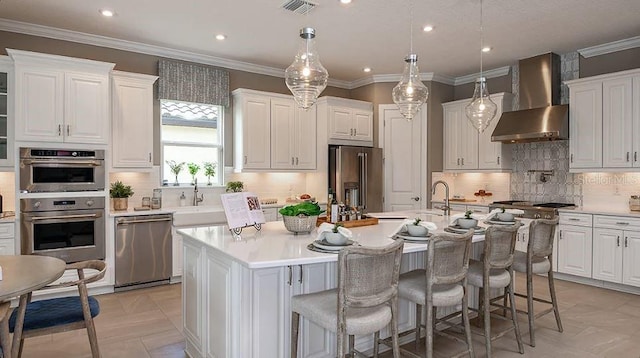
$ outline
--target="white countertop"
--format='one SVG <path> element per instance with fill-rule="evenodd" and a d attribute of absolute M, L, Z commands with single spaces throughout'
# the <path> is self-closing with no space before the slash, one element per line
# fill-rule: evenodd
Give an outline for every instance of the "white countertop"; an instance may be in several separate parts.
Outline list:
<path fill-rule="evenodd" d="M 611 215 L 622 216 L 635 217 L 640 218 L 640 211 L 630 211 L 627 207 L 623 207 L 618 209 L 610 208 L 581 207 L 576 207 L 571 209 L 566 208 L 557 209 L 561 213 L 579 213 L 583 214 L 606 215 Z"/>
<path fill-rule="evenodd" d="M 10 216 L 8 217 L 0 218 L 0 223 L 12 223 L 16 221 L 17 217 L 15 216 Z"/>
<path fill-rule="evenodd" d="M 110 217 L 133 216 L 155 215 L 156 214 L 172 214 L 176 211 L 175 208 L 166 208 L 147 210 L 135 211 L 130 205 L 127 211 L 110 211 Z"/>
<path fill-rule="evenodd" d="M 469 205 L 476 206 L 481 206 L 488 207 L 491 203 L 492 205 L 492 201 L 486 200 L 485 202 L 479 201 L 481 200 L 475 201 L 462 201 L 450 200 L 449 204 Z M 432 200 L 431 203 L 434 204 L 444 204 L 444 200 Z"/>
<path fill-rule="evenodd" d="M 261 231 L 246 227 L 240 236 L 235 236 L 230 233 L 226 225 L 178 229 L 178 233 L 182 234 L 186 240 L 194 240 L 216 250 L 231 259 L 251 269 L 260 268 L 276 267 L 337 261 L 337 254 L 331 253 L 321 253 L 308 250 L 307 246 L 315 240 L 318 235 L 315 231 L 309 234 L 295 235 L 286 230 L 282 222 L 270 222 L 262 225 Z M 403 220 L 393 220 L 380 220 L 378 225 L 350 228 L 354 235 L 353 239 L 362 245 L 376 247 L 388 245 L 393 240 L 389 237 Z M 434 222 L 438 227 L 437 232 L 441 232 L 450 222 L 449 217 L 420 214 L 412 214 L 412 217 L 420 216 L 423 220 Z M 405 243 L 404 253 L 423 251 L 427 249 L 427 245 L 420 243 Z M 474 242 L 483 240 L 483 235 L 475 235 Z"/>

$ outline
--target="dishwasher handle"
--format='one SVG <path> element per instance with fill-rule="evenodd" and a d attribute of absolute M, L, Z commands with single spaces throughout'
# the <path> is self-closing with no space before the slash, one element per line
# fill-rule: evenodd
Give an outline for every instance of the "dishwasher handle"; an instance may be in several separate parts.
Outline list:
<path fill-rule="evenodd" d="M 131 218 L 121 218 L 117 219 L 117 223 L 120 224 L 147 223 L 152 222 L 160 222 L 169 221 L 173 220 L 171 215 L 167 215 L 165 216 L 156 216 L 145 219 Z"/>

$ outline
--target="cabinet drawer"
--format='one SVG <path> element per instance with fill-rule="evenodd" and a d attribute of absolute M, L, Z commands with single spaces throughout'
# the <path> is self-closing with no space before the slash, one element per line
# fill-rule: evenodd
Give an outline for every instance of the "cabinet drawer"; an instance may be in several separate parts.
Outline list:
<path fill-rule="evenodd" d="M 606 228 L 618 229 L 629 230 L 640 230 L 640 218 L 628 217 L 615 216 L 595 215 L 593 227 Z"/>
<path fill-rule="evenodd" d="M 466 205 L 462 204 L 449 204 L 451 211 L 457 211 L 464 212 L 468 209 L 466 209 Z"/>
<path fill-rule="evenodd" d="M 592 227 L 592 215 L 590 214 L 566 213 L 562 212 L 559 216 L 560 216 L 559 221 L 560 224 L 572 225 L 581 226 L 587 226 Z"/>
<path fill-rule="evenodd" d="M 0 224 L 0 238 L 8 238 L 13 239 L 14 237 L 14 224 L 12 223 L 8 223 L 4 224 Z"/>

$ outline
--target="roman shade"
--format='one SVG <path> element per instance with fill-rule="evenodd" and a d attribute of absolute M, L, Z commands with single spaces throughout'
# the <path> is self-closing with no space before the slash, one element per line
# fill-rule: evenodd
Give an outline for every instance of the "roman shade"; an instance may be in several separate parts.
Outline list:
<path fill-rule="evenodd" d="M 159 90 L 158 97 L 162 99 L 224 106 L 229 106 L 229 74 L 227 70 L 210 66 L 166 60 L 159 60 Z"/>

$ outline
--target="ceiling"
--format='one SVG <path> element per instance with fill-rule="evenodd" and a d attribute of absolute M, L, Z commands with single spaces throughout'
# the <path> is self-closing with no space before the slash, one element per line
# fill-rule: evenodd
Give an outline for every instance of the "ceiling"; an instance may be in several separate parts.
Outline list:
<path fill-rule="evenodd" d="M 409 52 L 409 7 L 413 7 L 413 49 L 418 55 L 420 71 L 455 77 L 478 72 L 480 59 L 479 0 L 412 0 L 359 0 L 345 6 L 337 0 L 311 0 L 319 5 L 305 16 L 281 9 L 284 0 L 184 0 L 180 1 L 158 0 L 104 0 L 98 1 L 76 0 L 0 0 L 0 18 L 41 25 L 186 51 L 280 69 L 286 68 L 292 61 L 298 45 L 300 27 L 309 26 L 316 28 L 318 52 L 332 79 L 351 81 L 372 75 L 402 73 L 404 56 Z M 483 0 L 485 44 L 492 47 L 492 51 L 484 55 L 484 69 L 490 69 L 513 64 L 519 59 L 551 51 L 562 53 L 640 35 L 640 1 L 636 0 Z M 102 17 L 97 11 L 102 8 L 113 9 L 117 15 L 111 18 Z M 434 25 L 434 31 L 425 34 L 421 28 L 427 24 Z M 221 33 L 228 35 L 225 41 L 216 40 L 215 35 Z M 361 70 L 369 66 L 374 70 L 368 75 Z"/>

